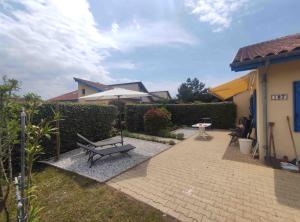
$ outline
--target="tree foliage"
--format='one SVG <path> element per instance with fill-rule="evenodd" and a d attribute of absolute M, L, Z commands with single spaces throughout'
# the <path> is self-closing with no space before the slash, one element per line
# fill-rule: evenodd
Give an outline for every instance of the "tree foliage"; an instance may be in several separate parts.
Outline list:
<path fill-rule="evenodd" d="M 40 208 L 35 203 L 36 194 L 35 193 L 35 187 L 32 183 L 32 165 L 37 158 L 43 151 L 42 142 L 45 138 L 50 139 L 51 135 L 56 132 L 55 123 L 61 115 L 55 113 L 53 117 L 43 119 L 37 123 L 33 123 L 33 118 L 38 112 L 38 108 L 42 103 L 41 99 L 38 95 L 31 93 L 24 96 L 24 102 L 20 103 L 18 97 L 14 94 L 19 88 L 18 80 L 10 79 L 4 76 L 0 85 L 0 212 L 4 210 L 6 217 L 6 221 L 10 221 L 9 212 L 7 206 L 7 201 L 11 188 L 13 179 L 12 151 L 16 145 L 20 144 L 20 120 L 21 106 L 24 108 L 27 116 L 25 130 L 25 139 L 26 169 L 25 187 L 26 199 L 25 203 L 26 213 L 28 216 L 28 221 L 38 221 L 38 217 L 37 213 Z"/>
<path fill-rule="evenodd" d="M 19 85 L 17 81 L 13 79 L 9 79 L 5 76 L 4 76 L 0 85 L 0 213 L 3 209 L 6 216 L 6 220 L 9 221 L 9 213 L 6 206 L 7 200 L 10 190 L 10 185 L 13 181 L 12 174 L 13 176 L 12 161 L 12 151 L 15 144 L 18 143 L 18 134 L 20 129 L 18 123 L 18 113 L 17 115 L 19 109 L 18 104 L 15 103 L 15 97 L 14 93 L 19 89 Z"/>
<path fill-rule="evenodd" d="M 206 88 L 204 83 L 199 81 L 197 78 L 192 79 L 190 78 L 189 78 L 185 81 L 187 82 L 182 83 L 178 89 L 178 93 L 177 96 L 180 101 L 185 102 L 193 102 L 197 101 L 204 102 L 214 102 L 218 101 L 218 99 L 212 95 L 208 93 L 208 88 Z"/>

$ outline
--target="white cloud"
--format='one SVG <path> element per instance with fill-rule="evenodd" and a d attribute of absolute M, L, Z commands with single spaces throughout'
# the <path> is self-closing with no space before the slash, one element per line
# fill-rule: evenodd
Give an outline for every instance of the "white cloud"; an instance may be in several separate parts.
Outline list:
<path fill-rule="evenodd" d="M 184 30 L 183 28 L 176 24 L 168 21 L 150 22 L 133 20 L 130 24 L 122 26 L 116 23 L 112 23 L 112 30 L 104 35 L 113 40 L 118 49 L 124 51 L 139 47 L 151 46 L 158 45 L 163 45 L 186 44 L 191 45 L 196 43 L 196 39 L 191 35 Z"/>
<path fill-rule="evenodd" d="M 111 50 L 119 50 L 123 51 L 139 47 L 158 45 L 183 44 L 192 44 L 195 40 L 179 26 L 168 22 L 140 22 L 134 21 L 128 25 L 122 26 L 115 22 L 109 31 L 100 30 L 90 10 L 87 0 L 0 0 L 0 75 L 7 75 L 22 81 L 22 88 L 23 92 L 33 91 L 47 98 L 55 96 L 68 90 L 73 90 L 75 85 L 72 79 L 75 76 L 106 83 L 118 81 L 110 77 L 106 57 L 111 56 Z M 124 69 L 136 69 L 136 63 L 125 61 L 111 65 Z"/>
<path fill-rule="evenodd" d="M 111 30 L 113 34 L 114 33 L 117 33 L 119 29 L 119 25 L 117 23 L 113 23 L 112 26 Z"/>
<path fill-rule="evenodd" d="M 114 62 L 106 63 L 106 68 L 111 69 L 120 69 L 133 70 L 138 68 L 138 65 L 132 62 L 128 61 L 121 61 L 119 62 Z"/>
<path fill-rule="evenodd" d="M 109 55 L 108 49 L 115 48 L 113 41 L 103 35 L 98 31 L 96 23 L 89 9 L 88 3 L 84 0 L 78 0 L 75 2 L 71 0 L 62 1 L 58 0 L 45 1 L 41 0 L 29 0 L 20 2 L 14 1 L 3 1 L 6 6 L 3 12 L 0 11 L 0 54 L 1 58 L 0 63 L 0 71 L 1 75 L 6 74 L 14 77 L 22 81 L 24 91 L 34 91 L 39 93 L 44 97 L 54 96 L 58 93 L 71 88 L 70 84 L 74 75 L 94 79 L 101 81 L 109 81 L 110 78 L 102 63 L 105 57 Z M 45 91 L 45 86 L 51 85 L 52 89 Z M 19 8 L 13 7 L 13 3 L 19 3 Z M 65 87 L 61 84 L 65 82 Z"/>
<path fill-rule="evenodd" d="M 243 7 L 248 1 L 249 0 L 185 0 L 185 3 L 186 7 L 190 9 L 192 14 L 195 14 L 199 19 L 202 22 L 208 23 L 214 27 L 214 31 L 217 32 L 221 31 L 227 28 L 231 25 L 232 19 L 233 14 Z"/>

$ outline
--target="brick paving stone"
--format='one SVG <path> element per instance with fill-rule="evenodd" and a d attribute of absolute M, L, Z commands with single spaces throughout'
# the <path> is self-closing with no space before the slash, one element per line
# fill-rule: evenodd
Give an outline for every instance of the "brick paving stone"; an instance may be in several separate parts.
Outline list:
<path fill-rule="evenodd" d="M 209 141 L 199 141 L 196 135 L 192 136 L 148 161 L 110 180 L 107 184 L 159 209 L 164 212 L 182 221 L 193 221 L 197 222 L 208 221 L 265 221 L 288 222 L 300 221 L 300 174 L 279 170 L 275 170 L 264 165 L 260 162 L 240 153 L 237 146 L 228 147 L 229 139 L 227 131 L 208 131 L 213 138 Z"/>

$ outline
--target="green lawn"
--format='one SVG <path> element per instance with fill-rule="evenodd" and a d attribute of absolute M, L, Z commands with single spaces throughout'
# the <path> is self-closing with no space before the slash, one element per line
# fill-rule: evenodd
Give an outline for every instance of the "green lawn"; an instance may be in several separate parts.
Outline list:
<path fill-rule="evenodd" d="M 174 221 L 176 220 L 168 216 L 164 215 L 159 211 L 128 196 L 104 184 L 100 184 L 92 180 L 51 167 L 48 167 L 34 174 L 34 180 L 38 186 L 38 194 L 39 204 L 43 209 L 40 214 L 42 221 L 53 222 L 65 221 L 69 222 L 74 221 L 114 221 L 118 222 L 135 221 L 139 222 L 146 221 Z M 13 221 L 15 221 L 14 198 L 14 193 L 12 192 L 10 203 L 13 212 L 11 216 Z M 0 221 L 3 221 L 3 214 L 0 213 Z"/>

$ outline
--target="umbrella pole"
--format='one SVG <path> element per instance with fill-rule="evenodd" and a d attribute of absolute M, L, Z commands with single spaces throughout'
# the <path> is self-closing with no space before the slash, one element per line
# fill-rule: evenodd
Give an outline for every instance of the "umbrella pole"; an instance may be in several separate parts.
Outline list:
<path fill-rule="evenodd" d="M 121 115 L 121 111 L 119 110 L 118 109 L 119 113 L 119 125 L 120 129 L 121 141 L 122 147 L 124 145 L 123 142 L 123 135 L 122 128 Z M 120 99 L 119 101 L 120 97 L 119 95 L 118 98 L 118 104 L 120 103 Z"/>

